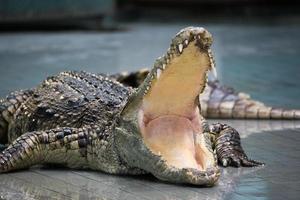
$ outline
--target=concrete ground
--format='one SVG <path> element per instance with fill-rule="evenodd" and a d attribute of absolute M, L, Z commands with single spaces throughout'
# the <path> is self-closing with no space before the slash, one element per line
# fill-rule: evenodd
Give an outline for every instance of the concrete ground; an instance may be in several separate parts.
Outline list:
<path fill-rule="evenodd" d="M 280 21 L 260 24 L 246 24 L 178 23 L 165 24 L 144 22 L 138 23 L 126 23 L 127 31 L 108 32 L 56 32 L 10 33 L 0 34 L 0 96 L 4 97 L 8 92 L 19 89 L 33 87 L 46 77 L 64 70 L 84 70 L 92 72 L 112 73 L 125 70 L 130 71 L 152 65 L 155 58 L 164 53 L 168 46 L 171 37 L 182 28 L 189 25 L 205 26 L 215 37 L 214 49 L 219 75 L 222 82 L 244 92 L 250 93 L 253 97 L 270 105 L 294 108 L 300 108 L 300 69 L 300 42 L 298 38 L 300 31 L 299 23 L 288 24 Z M 35 167 L 29 170 L 0 175 L 0 199 L 299 199 L 300 191 L 300 138 L 300 122 L 290 121 L 239 121 L 224 121 L 236 127 L 241 133 L 243 146 L 250 157 L 266 162 L 266 166 L 261 168 L 230 168 L 222 169 L 222 176 L 218 184 L 211 188 L 201 188 L 184 185 L 174 185 L 161 182 L 150 176 L 113 176 L 97 172 Z"/>
<path fill-rule="evenodd" d="M 80 171 L 64 169 L 42 168 L 36 167 L 29 170 L 0 175 L 0 195 L 2 199 L 111 199 L 149 199 L 166 200 L 173 199 L 232 199 L 236 200 L 247 199 L 299 199 L 300 189 L 299 175 L 300 171 L 299 141 L 300 129 L 285 129 L 278 131 L 273 131 L 253 132 L 247 135 L 242 134 L 243 140 L 243 145 L 245 149 L 251 157 L 265 162 L 266 166 L 259 168 L 222 168 L 222 175 L 217 185 L 211 188 L 206 188 L 184 185 L 175 185 L 162 182 L 151 176 L 116 176 L 90 171 Z M 247 128 L 245 121 L 239 122 Z M 254 128 L 250 125 L 249 129 Z M 266 124 L 260 124 L 262 127 Z"/>

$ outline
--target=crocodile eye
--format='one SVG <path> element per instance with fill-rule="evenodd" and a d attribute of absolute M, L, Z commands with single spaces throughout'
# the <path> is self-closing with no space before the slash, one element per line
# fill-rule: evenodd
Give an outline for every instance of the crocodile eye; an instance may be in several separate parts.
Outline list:
<path fill-rule="evenodd" d="M 42 116 L 48 117 L 52 117 L 55 113 L 56 112 L 52 109 L 48 107 L 50 106 L 44 104 L 40 104 L 40 106 L 39 104 L 36 110 L 36 114 Z"/>
<path fill-rule="evenodd" d="M 67 100 L 68 107 L 69 106 L 75 107 L 79 105 L 79 100 L 76 98 L 71 98 Z"/>

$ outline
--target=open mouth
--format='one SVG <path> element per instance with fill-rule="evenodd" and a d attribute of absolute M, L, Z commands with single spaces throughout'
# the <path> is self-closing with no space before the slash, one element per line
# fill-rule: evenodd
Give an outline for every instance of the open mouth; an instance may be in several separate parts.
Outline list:
<path fill-rule="evenodd" d="M 215 157 L 205 135 L 202 125 L 202 117 L 200 114 L 199 99 L 199 95 L 203 90 L 207 81 L 207 73 L 214 65 L 209 47 L 212 40 L 210 34 L 205 30 L 201 28 L 189 28 L 190 31 L 184 30 L 178 33 L 172 42 L 171 46 L 166 55 L 157 60 L 154 68 L 148 76 L 144 86 L 144 96 L 138 114 L 138 121 L 144 142 L 153 154 L 161 157 L 167 165 L 178 170 L 191 169 L 195 172 L 206 172 L 210 171 L 210 175 L 214 175 L 211 181 L 217 180 L 218 174 Z"/>

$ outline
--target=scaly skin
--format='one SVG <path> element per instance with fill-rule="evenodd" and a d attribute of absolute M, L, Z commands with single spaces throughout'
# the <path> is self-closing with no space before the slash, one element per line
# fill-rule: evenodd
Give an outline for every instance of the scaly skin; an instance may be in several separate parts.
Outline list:
<path fill-rule="evenodd" d="M 237 92 L 232 88 L 221 85 L 219 81 L 215 80 L 216 81 L 208 81 L 203 93 L 199 97 L 200 102 L 201 106 L 201 112 L 202 116 L 212 119 L 279 119 L 286 120 L 300 119 L 300 110 L 294 109 L 275 108 L 268 106 L 264 105 L 264 103 L 251 99 L 250 95 L 241 92 Z M 128 86 L 135 88 L 139 86 L 144 80 L 149 73 L 148 69 L 145 68 L 138 71 L 129 73 L 127 72 L 119 73 L 111 75 L 110 77 Z"/>
<path fill-rule="evenodd" d="M 13 118 L 7 120 L 8 126 L 8 143 L 15 142 L 5 151 L 9 153 L 13 156 L 14 160 L 18 160 L 19 156 L 26 156 L 30 157 L 31 161 L 26 162 L 26 166 L 38 163 L 65 163 L 68 167 L 80 168 L 82 163 L 86 163 L 96 155 L 101 155 L 97 160 L 104 165 L 96 167 L 110 173 L 121 170 L 122 166 L 118 160 L 114 149 L 110 147 L 111 141 L 114 116 L 118 114 L 132 89 L 124 87 L 117 82 L 109 80 L 107 77 L 98 76 L 83 72 L 63 72 L 56 76 L 48 78 L 40 86 L 33 90 L 33 94 L 23 102 L 13 114 Z M 6 162 L 5 170 L 23 168 L 23 164 L 17 164 Z M 23 142 L 26 145 L 19 150 L 14 147 Z M 39 149 L 35 159 L 34 157 L 34 151 L 30 151 L 35 148 Z M 55 155 L 50 155 L 53 150 Z M 109 169 L 105 165 L 110 165 Z M 34 146 L 38 143 L 38 147 Z M 94 168 L 91 164 L 90 168 Z"/>
<path fill-rule="evenodd" d="M 173 39 L 169 49 L 166 54 L 156 60 L 154 66 L 143 82 L 137 89 L 133 89 L 102 75 L 96 75 L 84 72 L 63 72 L 47 79 L 39 86 L 27 92 L 20 92 L 1 101 L 0 134 L 2 144 L 6 141 L 11 144 L 0 154 L 0 173 L 8 172 L 29 167 L 36 164 L 58 164 L 73 168 L 97 170 L 113 174 L 135 174 L 150 173 L 162 180 L 177 183 L 186 183 L 198 185 L 213 185 L 218 179 L 220 175 L 217 159 L 222 166 L 256 166 L 262 163 L 248 159 L 240 144 L 239 134 L 231 127 L 221 124 L 208 125 L 204 118 L 200 114 L 199 95 L 205 88 L 208 71 L 214 67 L 214 63 L 210 49 L 212 38 L 209 32 L 202 28 L 189 27 L 180 31 Z M 184 91 L 174 98 L 166 98 L 166 94 L 173 93 L 173 85 Z M 183 84 L 180 78 L 184 78 L 188 81 Z"/>
<path fill-rule="evenodd" d="M 24 90 L 26 91 L 17 91 L 12 93 L 5 98 L 7 99 L 1 99 L 0 102 L 0 114 L 1 112 L 0 119 L 0 139 L 1 143 L 6 144 L 8 143 L 8 137 L 12 136 L 7 134 L 8 126 L 8 122 L 13 121 L 13 118 L 14 114 L 19 107 L 25 102 L 28 97 L 32 96 L 33 92 L 34 91 L 28 90 Z M 13 139 L 9 140 L 12 141 L 12 140 Z"/>

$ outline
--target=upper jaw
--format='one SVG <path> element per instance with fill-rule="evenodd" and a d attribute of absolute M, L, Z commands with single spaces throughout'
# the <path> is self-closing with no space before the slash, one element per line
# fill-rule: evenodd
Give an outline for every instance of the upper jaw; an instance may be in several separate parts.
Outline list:
<path fill-rule="evenodd" d="M 144 97 L 150 90 L 152 86 L 153 81 L 159 79 L 161 75 L 172 62 L 174 58 L 178 57 L 183 54 L 183 53 L 188 46 L 194 44 L 199 48 L 199 51 L 206 53 L 209 59 L 209 66 L 207 67 L 202 75 L 204 76 L 204 80 L 199 87 L 199 91 L 197 96 L 203 92 L 207 82 L 208 72 L 215 69 L 215 63 L 210 47 L 213 41 L 212 36 L 208 31 L 201 27 L 187 27 L 178 32 L 172 40 L 169 48 L 166 54 L 160 57 L 156 60 L 152 69 L 148 74 L 144 81 L 138 88 L 130 97 L 127 104 L 124 107 L 121 113 L 122 117 L 129 120 L 137 120 L 137 112 L 142 105 Z"/>
<path fill-rule="evenodd" d="M 172 40 L 169 48 L 166 54 L 160 57 L 156 60 L 152 69 L 141 86 L 138 88 L 138 92 L 140 95 L 147 94 L 151 87 L 152 81 L 159 78 L 164 70 L 168 67 L 174 58 L 180 56 L 185 50 L 189 45 L 194 44 L 198 47 L 200 51 L 206 52 L 209 58 L 210 65 L 207 71 L 211 70 L 215 71 L 215 62 L 210 48 L 213 41 L 212 35 L 205 29 L 201 27 L 187 27 L 178 32 Z M 201 89 L 200 93 L 202 93 L 205 87 L 206 81 L 203 85 Z M 207 73 L 204 74 L 207 76 Z"/>

